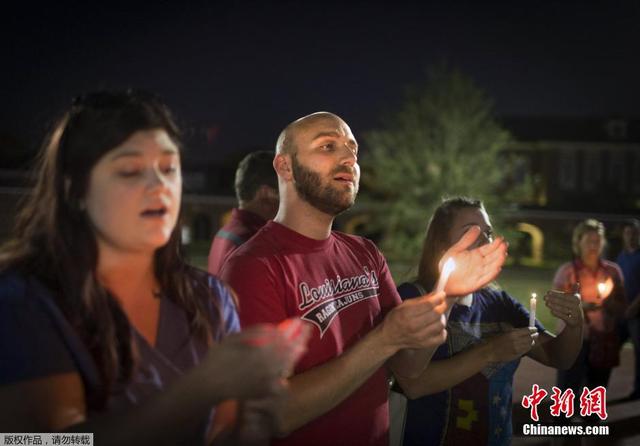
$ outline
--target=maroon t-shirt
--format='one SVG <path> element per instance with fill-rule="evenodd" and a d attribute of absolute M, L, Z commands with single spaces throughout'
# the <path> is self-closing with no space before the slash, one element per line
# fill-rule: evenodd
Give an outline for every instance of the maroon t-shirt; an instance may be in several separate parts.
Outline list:
<path fill-rule="evenodd" d="M 215 235 L 210 250 L 208 258 L 208 272 L 213 275 L 218 275 L 226 258 L 232 252 L 245 242 L 251 238 L 266 222 L 262 217 L 250 211 L 234 208 L 230 219 Z"/>
<path fill-rule="evenodd" d="M 250 240 L 229 256 L 222 269 L 221 276 L 238 294 L 241 323 L 243 327 L 266 322 L 276 323 L 293 316 L 300 317 L 313 325 L 308 351 L 296 366 L 295 373 L 300 373 L 331 360 L 355 344 L 378 324 L 389 310 L 401 302 L 385 260 L 373 243 L 366 239 L 334 231 L 327 239 L 320 241 L 308 238 L 280 224 L 270 221 Z M 274 445 L 387 445 L 389 425 L 387 374 L 382 366 L 358 389 L 332 410 L 307 424 L 283 439 L 275 440 Z"/>

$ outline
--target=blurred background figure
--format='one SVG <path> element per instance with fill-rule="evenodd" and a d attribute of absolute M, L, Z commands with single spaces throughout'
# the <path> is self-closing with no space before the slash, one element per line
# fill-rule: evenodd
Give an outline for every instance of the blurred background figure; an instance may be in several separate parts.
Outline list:
<path fill-rule="evenodd" d="M 215 234 L 208 257 L 208 272 L 214 275 L 218 274 L 226 257 L 255 234 L 265 223 L 276 215 L 279 203 L 277 176 L 273 166 L 274 153 L 270 151 L 257 151 L 249 154 L 239 163 L 235 176 L 235 190 L 238 203 L 238 207 L 233 209 L 230 220 Z"/>
<path fill-rule="evenodd" d="M 573 260 L 560 266 L 555 275 L 552 286 L 557 290 L 570 291 L 578 288 L 581 295 L 585 326 L 585 337 L 581 351 L 572 367 L 568 370 L 558 372 L 558 385 L 563 391 L 571 387 L 577 399 L 581 394 L 584 385 L 592 389 L 598 386 L 606 387 L 613 367 L 619 365 L 619 341 L 616 326 L 623 316 L 626 308 L 626 302 L 621 269 L 614 263 L 603 259 L 602 255 L 606 242 L 604 224 L 594 219 L 587 219 L 578 224 L 574 229 L 572 238 Z"/>
<path fill-rule="evenodd" d="M 636 219 L 630 219 L 623 224 L 622 231 L 623 248 L 616 260 L 622 271 L 624 279 L 624 287 L 628 305 L 624 320 L 620 322 L 619 331 L 621 344 L 631 339 L 634 351 L 634 372 L 633 391 L 624 399 L 628 401 L 640 399 L 640 321 L 639 317 L 640 311 L 640 222 Z"/>
<path fill-rule="evenodd" d="M 408 399 L 402 446 L 433 444 L 448 445 L 474 444 L 483 445 L 510 445 L 512 438 L 512 406 L 513 378 L 522 357 L 526 355 L 547 366 L 558 368 L 570 368 L 581 347 L 583 323 L 579 297 L 573 293 L 547 292 L 543 300 L 553 315 L 567 324 L 558 337 L 547 331 L 537 320 L 531 325 L 528 310 L 506 292 L 489 285 L 463 296 L 448 295 L 447 341 L 436 350 L 430 365 L 417 379 L 398 378 L 401 387 Z M 477 225 L 482 230 L 472 248 L 490 243 L 493 239 L 493 229 L 488 215 L 481 201 L 465 197 L 456 197 L 445 200 L 435 211 L 429 223 L 424 243 L 416 281 L 402 284 L 398 289 L 403 299 L 414 298 L 433 288 L 440 274 L 438 265 L 445 251 L 471 228 Z"/>
<path fill-rule="evenodd" d="M 267 324 L 239 334 L 239 321 L 234 300 L 229 290 L 217 279 L 183 261 L 179 220 L 182 192 L 180 135 L 167 107 L 156 97 L 145 92 L 131 91 L 99 92 L 79 97 L 54 128 L 41 153 L 36 185 L 18 216 L 12 239 L 0 251 L 0 432 L 52 432 L 67 430 L 94 433 L 96 445 L 205 444 L 227 441 L 233 444 L 268 443 L 277 407 L 285 391 L 283 379 L 304 349 L 304 334 L 297 336 Z"/>

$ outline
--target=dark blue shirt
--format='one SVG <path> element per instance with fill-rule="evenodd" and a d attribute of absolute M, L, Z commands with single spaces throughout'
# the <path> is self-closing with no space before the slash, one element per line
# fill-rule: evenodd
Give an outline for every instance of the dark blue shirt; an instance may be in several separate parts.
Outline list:
<path fill-rule="evenodd" d="M 82 378 L 86 395 L 90 395 L 100 384 L 99 374 L 93 359 L 85 345 L 66 319 L 49 292 L 37 279 L 12 273 L 0 274 L 0 386 L 63 373 L 77 372 Z M 164 389 L 191 368 L 199 364 L 209 347 L 190 333 L 188 320 L 184 311 L 168 298 L 161 296 L 156 343 L 152 345 L 132 326 L 132 333 L 139 357 L 133 379 L 125 386 L 114 390 L 108 401 L 107 410 L 115 410 L 141 403 Z M 240 325 L 234 301 L 229 291 L 216 278 L 209 276 L 209 285 L 218 303 L 208 302 L 210 317 L 215 318 L 214 305 L 218 305 L 223 325 L 216 342 L 229 333 L 239 331 Z M 194 434 L 197 439 L 186 441 L 190 444 L 202 443 L 203 430 Z M 202 421 L 204 430 L 210 419 Z"/>
<path fill-rule="evenodd" d="M 637 297 L 640 292 L 640 249 L 639 249 L 631 253 L 624 251 L 619 254 L 616 260 L 616 262 L 620 267 L 622 271 L 624 280 L 624 286 L 627 298 L 630 303 L 632 301 Z"/>

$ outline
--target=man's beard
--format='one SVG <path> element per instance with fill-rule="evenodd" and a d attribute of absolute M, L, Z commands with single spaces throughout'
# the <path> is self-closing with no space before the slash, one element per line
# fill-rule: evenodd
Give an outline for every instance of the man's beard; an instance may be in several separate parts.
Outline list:
<path fill-rule="evenodd" d="M 353 205 L 358 191 L 358 184 L 354 182 L 354 190 L 352 194 L 345 189 L 341 191 L 329 185 L 323 185 L 319 174 L 305 167 L 297 161 L 297 157 L 294 153 L 292 156 L 292 168 L 294 180 L 294 184 L 298 194 L 301 198 L 317 209 L 329 215 L 336 216 L 348 209 Z M 354 174 L 354 170 L 344 166 L 340 166 L 331 173 L 331 177 L 341 172 Z"/>

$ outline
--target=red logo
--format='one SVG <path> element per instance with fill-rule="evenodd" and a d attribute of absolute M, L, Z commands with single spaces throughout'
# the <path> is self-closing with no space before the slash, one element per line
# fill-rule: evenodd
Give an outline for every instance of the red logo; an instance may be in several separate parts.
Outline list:
<path fill-rule="evenodd" d="M 521 403 L 523 408 L 530 408 L 530 416 L 533 421 L 539 421 L 538 410 L 538 406 L 546 396 L 549 393 L 543 389 L 540 389 L 538 385 L 534 384 L 532 388 L 532 394 L 523 396 L 522 403 Z"/>
<path fill-rule="evenodd" d="M 606 406 L 606 388 L 602 386 L 598 386 L 591 391 L 585 386 L 580 396 L 580 416 L 585 417 L 596 414 L 601 420 L 605 420 L 608 416 Z M 574 413 L 574 408 L 575 394 L 570 388 L 564 391 L 553 385 L 551 397 L 553 403 L 550 407 L 551 416 L 558 417 L 562 414 L 567 418 L 571 418 Z M 539 421 L 538 406 L 548 394 L 547 390 L 541 389 L 537 384 L 533 384 L 531 395 L 524 395 L 521 404 L 523 408 L 530 409 L 530 416 L 533 421 Z"/>
<path fill-rule="evenodd" d="M 606 408 L 606 388 L 599 386 L 590 391 L 585 387 L 580 397 L 580 416 L 588 416 L 594 414 L 598 415 L 601 420 L 605 420 L 608 416 Z"/>
<path fill-rule="evenodd" d="M 574 413 L 574 401 L 575 397 L 574 393 L 572 389 L 567 389 L 564 393 L 558 387 L 552 386 L 552 392 L 553 392 L 551 396 L 553 403 L 550 409 L 551 415 L 555 417 L 559 417 L 561 413 L 564 413 L 566 418 L 571 418 Z"/>

